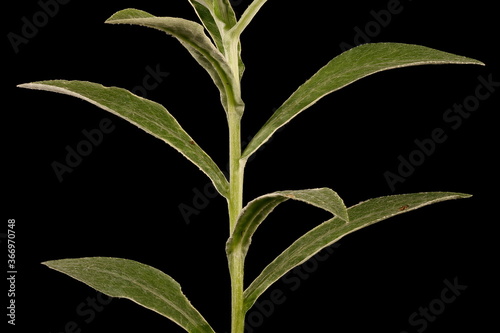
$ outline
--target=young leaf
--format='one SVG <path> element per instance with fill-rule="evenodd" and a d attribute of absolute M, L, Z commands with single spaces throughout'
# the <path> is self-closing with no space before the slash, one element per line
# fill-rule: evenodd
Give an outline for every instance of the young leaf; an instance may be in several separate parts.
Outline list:
<path fill-rule="evenodd" d="M 349 220 L 347 209 L 338 194 L 329 188 L 314 189 L 290 191 L 283 191 L 271 193 L 257 198 L 250 202 L 242 211 L 240 215 L 234 231 L 228 242 L 226 247 L 228 254 L 237 248 L 241 249 L 244 257 L 248 250 L 253 235 L 257 228 L 274 209 L 279 204 L 290 199 L 301 201 L 326 210 L 336 216 L 345 221 Z"/>
<path fill-rule="evenodd" d="M 162 140 L 177 150 L 197 166 L 210 178 L 221 195 L 227 198 L 229 185 L 224 175 L 215 163 L 194 141 L 184 130 L 175 119 L 162 105 L 135 95 L 124 89 L 113 87 L 105 87 L 99 84 L 81 81 L 74 81 L 55 80 L 51 81 L 43 81 L 19 85 L 19 87 L 38 90 L 50 91 L 76 97 L 89 102 L 132 123 L 150 134 Z"/>
<path fill-rule="evenodd" d="M 232 71 L 223 54 L 219 51 L 205 34 L 203 26 L 195 22 L 179 18 L 167 17 L 156 17 L 146 12 L 134 9 L 126 9 L 116 13 L 109 18 L 105 23 L 118 24 L 130 24 L 144 26 L 157 29 L 175 37 L 190 53 L 194 58 L 209 74 L 219 90 L 222 104 L 228 114 L 231 108 L 228 105 L 236 105 L 235 112 L 241 116 L 243 112 L 244 105 L 241 97 L 239 83 L 237 75 L 233 75 Z"/>
<path fill-rule="evenodd" d="M 233 9 L 228 0 L 189 0 L 206 29 L 209 33 L 218 49 L 221 53 L 226 54 L 224 41 L 226 33 L 237 23 L 237 20 Z M 238 68 L 240 81 L 244 71 L 244 65 L 241 56 L 241 45 L 238 41 Z"/>
<path fill-rule="evenodd" d="M 209 33 L 218 49 L 224 54 L 224 47 L 221 33 L 214 14 L 213 13 L 212 5 L 210 1 L 194 0 L 189 0 L 190 4 L 192 5 L 201 21 Z"/>
<path fill-rule="evenodd" d="M 194 8 L 198 16 L 207 30 L 214 40 L 220 51 L 224 50 L 222 39 L 223 41 L 222 35 L 236 24 L 237 20 L 233 9 L 228 0 L 188 0 Z"/>
<path fill-rule="evenodd" d="M 244 292 L 244 308 L 247 312 L 262 293 L 271 285 L 293 268 L 303 263 L 323 249 L 331 245 L 343 237 L 355 231 L 391 217 L 414 210 L 427 205 L 447 200 L 471 197 L 467 194 L 444 192 L 430 192 L 426 193 L 420 193 L 388 196 L 371 199 L 348 208 L 349 223 L 338 217 L 328 220 L 305 234 L 296 241 L 269 264 Z"/>
<path fill-rule="evenodd" d="M 44 262 L 43 264 L 50 268 L 68 275 L 111 297 L 127 298 L 144 307 L 165 316 L 176 323 L 190 333 L 214 333 L 214 331 L 198 311 L 192 305 L 182 292 L 181 287 L 174 279 L 155 268 L 131 260 L 116 258 L 95 257 L 91 258 L 67 259 Z"/>
<path fill-rule="evenodd" d="M 356 47 L 343 53 L 332 60 L 295 91 L 283 105 L 279 108 L 275 112 L 254 137 L 248 145 L 242 155 L 243 160 L 247 159 L 279 129 L 300 113 L 312 105 L 324 96 L 344 87 L 360 79 L 375 73 L 391 69 L 412 66 L 432 64 L 469 64 L 484 65 L 482 62 L 421 46 L 395 43 L 378 43 L 376 44 L 367 44 Z"/>
<path fill-rule="evenodd" d="M 213 0 L 213 6 L 214 10 L 213 11 L 215 15 L 219 20 L 219 21 L 224 23 L 225 25 L 222 29 L 226 31 L 230 29 L 235 25 L 237 21 L 235 13 L 229 0 Z"/>

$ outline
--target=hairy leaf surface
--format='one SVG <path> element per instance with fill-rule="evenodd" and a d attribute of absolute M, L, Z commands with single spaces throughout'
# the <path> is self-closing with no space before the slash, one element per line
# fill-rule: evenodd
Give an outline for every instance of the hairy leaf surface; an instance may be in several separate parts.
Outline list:
<path fill-rule="evenodd" d="M 423 193 L 396 195 L 376 198 L 365 201 L 348 208 L 349 223 L 337 216 L 325 222 L 303 235 L 269 264 L 244 292 L 244 308 L 247 312 L 262 293 L 270 286 L 293 268 L 303 263 L 323 249 L 331 245 L 343 237 L 355 231 L 391 217 L 417 209 L 424 206 L 442 201 L 470 197 L 466 194 L 446 192 L 429 192 Z"/>
<path fill-rule="evenodd" d="M 106 23 L 117 24 L 129 24 L 143 26 L 157 29 L 175 37 L 189 52 L 193 57 L 208 73 L 219 90 L 222 104 L 227 114 L 230 109 L 229 105 L 236 105 L 235 111 L 241 116 L 244 106 L 241 97 L 237 75 L 233 75 L 230 67 L 225 57 L 214 45 L 204 32 L 204 27 L 196 22 L 180 18 L 168 17 L 156 17 L 146 12 L 134 9 L 126 9 L 116 13 L 107 20 Z"/>
<path fill-rule="evenodd" d="M 227 244 L 227 252 L 230 253 L 237 248 L 242 248 L 243 257 L 247 252 L 253 235 L 258 227 L 273 210 L 281 203 L 290 199 L 304 202 L 325 210 L 345 221 L 349 220 L 347 209 L 339 195 L 331 189 L 325 188 L 289 191 L 280 191 L 261 196 L 248 203 L 248 204 L 242 211 L 239 217 L 234 231 Z"/>
<path fill-rule="evenodd" d="M 44 264 L 50 268 L 63 273 L 109 296 L 129 299 L 142 306 L 158 313 L 170 319 L 190 333 L 214 333 L 214 331 L 202 316 L 192 305 L 183 293 L 180 286 L 174 279 L 155 268 L 135 261 L 117 258 L 96 257 L 89 258 L 67 259 L 44 262 Z"/>
<path fill-rule="evenodd" d="M 213 1 L 193 0 L 189 0 L 190 4 L 192 5 L 201 21 L 212 38 L 219 51 L 224 52 L 224 47 L 221 33 L 218 26 L 215 15 L 213 13 Z"/>
<path fill-rule="evenodd" d="M 433 64 L 469 64 L 484 65 L 480 61 L 432 49 L 424 46 L 395 43 L 378 43 L 374 44 L 367 44 L 356 47 L 343 53 L 332 60 L 295 91 L 287 101 L 279 108 L 275 112 L 253 138 L 242 155 L 242 159 L 246 159 L 252 154 L 274 134 L 279 129 L 300 113 L 315 103 L 324 96 L 344 87 L 360 79 L 375 73 L 396 68 Z"/>
<path fill-rule="evenodd" d="M 236 24 L 236 16 L 228 0 L 189 0 L 203 24 L 213 39 L 219 50 L 223 51 L 224 49 L 222 35 Z"/>
<path fill-rule="evenodd" d="M 226 55 L 226 46 L 224 42 L 227 33 L 237 22 L 237 20 L 233 9 L 228 0 L 189 0 L 206 29 L 209 33 L 220 52 Z M 238 39 L 238 69 L 239 77 L 241 80 L 244 70 L 244 65 L 241 56 L 241 44 Z"/>
<path fill-rule="evenodd" d="M 124 119 L 137 126 L 152 135 L 162 140 L 177 150 L 197 166 L 210 178 L 221 195 L 227 198 L 229 185 L 224 175 L 215 163 L 184 130 L 175 119 L 162 105 L 135 95 L 125 89 L 113 87 L 105 87 L 99 84 L 81 81 L 52 80 L 54 81 L 42 81 L 19 85 L 19 87 L 40 90 L 50 91 L 80 98 Z"/>

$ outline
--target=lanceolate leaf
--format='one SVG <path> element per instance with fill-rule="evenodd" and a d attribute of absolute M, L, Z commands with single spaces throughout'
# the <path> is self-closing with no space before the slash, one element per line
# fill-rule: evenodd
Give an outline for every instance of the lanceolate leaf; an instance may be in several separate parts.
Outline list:
<path fill-rule="evenodd" d="M 189 0 L 206 29 L 209 33 L 218 49 L 221 53 L 225 54 L 224 38 L 226 34 L 237 22 L 236 16 L 232 7 L 228 0 Z M 238 41 L 239 63 L 239 77 L 241 80 L 244 70 L 244 65 L 241 56 L 241 45 Z"/>
<path fill-rule="evenodd" d="M 54 80 L 52 81 L 43 81 L 19 85 L 19 87 L 40 90 L 50 91 L 73 96 L 89 102 L 105 110 L 123 118 L 147 132 L 169 144 L 196 165 L 210 178 L 221 195 L 227 198 L 229 185 L 224 175 L 215 163 L 182 128 L 175 119 L 162 105 L 135 95 L 124 89 L 113 87 L 105 87 L 99 84 L 89 82 L 75 81 Z"/>
<path fill-rule="evenodd" d="M 189 1 L 195 10 L 198 16 L 209 33 L 218 49 L 222 52 L 224 52 L 224 48 L 223 43 L 222 36 L 214 14 L 212 8 L 212 1 L 193 0 L 189 0 Z"/>
<path fill-rule="evenodd" d="M 237 20 L 234 12 L 228 0 L 189 0 L 203 24 L 214 40 L 218 48 L 222 51 L 223 49 L 222 35 L 236 24 Z"/>
<path fill-rule="evenodd" d="M 126 9 L 116 13 L 106 21 L 106 23 L 119 24 L 130 24 L 144 26 L 157 29 L 162 31 L 177 38 L 180 42 L 190 53 L 194 58 L 209 74 L 220 92 L 222 104 L 227 112 L 230 112 L 229 105 L 236 105 L 235 111 L 240 115 L 243 113 L 243 107 L 237 75 L 233 75 L 232 71 L 223 54 L 219 51 L 205 34 L 203 26 L 195 22 L 179 18 L 167 17 L 156 17 L 146 12 L 134 9 Z"/>
<path fill-rule="evenodd" d="M 213 5 L 214 9 L 213 11 L 215 15 L 219 20 L 226 25 L 222 28 L 225 30 L 229 30 L 235 25 L 237 21 L 235 13 L 229 0 L 213 0 Z M 199 1 L 195 0 L 193 1 Z"/>
<path fill-rule="evenodd" d="M 355 231 L 391 217 L 434 203 L 454 199 L 471 197 L 465 194 L 444 192 L 429 192 L 412 194 L 396 195 L 371 199 L 348 208 L 349 223 L 337 216 L 325 222 L 308 232 L 297 240 L 266 267 L 244 292 L 244 307 L 246 312 L 266 289 L 293 268 L 303 263 L 323 249 L 331 245 L 343 237 Z"/>
<path fill-rule="evenodd" d="M 67 259 L 44 262 L 46 266 L 70 276 L 109 296 L 129 299 L 170 319 L 190 333 L 214 333 L 214 331 L 202 316 L 191 304 L 182 292 L 181 287 L 174 279 L 155 268 L 131 260 L 115 258 L 94 257 L 92 258 Z"/>
<path fill-rule="evenodd" d="M 395 43 L 378 43 L 361 45 L 345 52 L 333 59 L 293 93 L 289 99 L 275 112 L 250 142 L 242 155 L 242 159 L 246 159 L 258 149 L 262 144 L 266 142 L 273 133 L 303 111 L 312 105 L 324 96 L 344 87 L 362 78 L 375 73 L 391 69 L 412 66 L 432 64 L 471 64 L 484 65 L 480 61 L 444 52 L 421 46 Z"/>
<path fill-rule="evenodd" d="M 332 190 L 327 188 L 314 189 L 290 191 L 283 191 L 271 193 L 260 197 L 252 201 L 242 210 L 232 235 L 228 241 L 227 246 L 227 252 L 230 253 L 237 248 L 241 249 L 244 257 L 246 255 L 253 235 L 257 228 L 274 209 L 279 204 L 290 199 L 301 201 L 326 210 L 345 221 L 349 220 L 347 209 L 338 194 Z"/>

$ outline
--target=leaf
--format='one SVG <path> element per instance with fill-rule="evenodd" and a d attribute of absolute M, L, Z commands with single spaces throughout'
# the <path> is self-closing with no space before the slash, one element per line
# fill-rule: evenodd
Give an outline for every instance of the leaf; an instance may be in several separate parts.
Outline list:
<path fill-rule="evenodd" d="M 189 1 L 195 10 L 198 16 L 221 52 L 224 48 L 222 35 L 236 24 L 237 20 L 233 9 L 228 0 L 189 0 Z"/>
<path fill-rule="evenodd" d="M 305 234 L 296 241 L 269 264 L 244 292 L 244 308 L 247 312 L 262 293 L 271 285 L 293 268 L 305 262 L 321 250 L 333 244 L 343 237 L 353 232 L 388 218 L 420 208 L 427 205 L 443 201 L 471 197 L 467 194 L 444 192 L 428 192 L 423 193 L 396 195 L 371 199 L 348 208 L 349 222 L 348 223 L 338 217 L 328 220 Z"/>
<path fill-rule="evenodd" d="M 472 59 L 447 53 L 422 46 L 394 43 L 378 43 L 358 46 L 343 53 L 332 60 L 295 91 L 287 101 L 278 109 L 274 113 L 249 143 L 242 155 L 243 160 L 247 159 L 279 129 L 300 113 L 315 103 L 324 96 L 342 88 L 360 79 L 375 73 L 391 69 L 412 66 L 432 64 L 471 64 L 484 65 L 482 62 Z"/>
<path fill-rule="evenodd" d="M 327 188 L 314 189 L 290 191 L 283 191 L 271 193 L 257 198 L 250 202 L 242 211 L 238 219 L 233 233 L 227 243 L 227 252 L 229 254 L 236 249 L 241 249 L 244 257 L 248 251 L 253 235 L 257 228 L 274 209 L 279 204 L 290 199 L 301 201 L 323 209 L 345 221 L 349 220 L 347 209 L 338 194 L 332 190 Z"/>
<path fill-rule="evenodd" d="M 133 9 L 126 9 L 116 13 L 109 18 L 105 23 L 118 24 L 130 24 L 148 27 L 157 29 L 175 37 L 189 52 L 193 57 L 208 73 L 219 90 L 221 98 L 221 102 L 228 115 L 230 109 L 229 105 L 236 105 L 235 111 L 238 115 L 242 115 L 244 106 L 240 92 L 239 82 L 233 73 L 223 54 L 219 51 L 205 34 L 203 26 L 195 22 L 180 18 L 166 17 L 156 17 L 146 12 Z M 229 100 L 233 98 L 233 95 L 235 100 Z"/>
<path fill-rule="evenodd" d="M 63 273 L 109 296 L 129 299 L 142 306 L 158 313 L 170 319 L 190 333 L 214 333 L 214 331 L 202 316 L 191 304 L 183 293 L 179 284 L 173 279 L 159 270 L 144 264 L 130 260 L 117 258 L 94 257 L 92 258 L 68 259 L 49 261 L 42 263 L 50 268 Z"/>
<path fill-rule="evenodd" d="M 220 21 L 225 23 L 226 25 L 224 28 L 226 31 L 232 28 L 237 22 L 236 16 L 231 4 L 229 0 L 213 0 L 213 5 L 214 9 L 213 11 L 215 15 Z M 199 0 L 194 0 L 197 1 Z"/>
<path fill-rule="evenodd" d="M 105 87 L 99 84 L 81 81 L 75 81 L 53 80 L 22 84 L 18 87 L 49 91 L 73 96 L 89 102 L 132 123 L 152 135 L 162 140 L 177 150 L 198 167 L 210 178 L 221 195 L 228 197 L 229 185 L 227 179 L 215 163 L 194 141 L 184 130 L 175 119 L 162 105 L 135 95 L 124 89 L 113 87 Z"/>
<path fill-rule="evenodd" d="M 206 29 L 209 33 L 218 49 L 221 53 L 226 54 L 224 42 L 226 33 L 237 23 L 237 20 L 233 9 L 228 0 L 189 0 Z M 244 70 L 244 65 L 241 56 L 241 45 L 238 39 L 238 65 L 239 79 L 241 80 Z"/>

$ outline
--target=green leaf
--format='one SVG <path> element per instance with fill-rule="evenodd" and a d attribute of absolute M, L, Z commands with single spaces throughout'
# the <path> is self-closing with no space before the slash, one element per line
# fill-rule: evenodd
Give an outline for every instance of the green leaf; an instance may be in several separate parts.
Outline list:
<path fill-rule="evenodd" d="M 226 25 L 222 28 L 226 31 L 232 28 L 237 22 L 236 16 L 231 4 L 229 0 L 213 0 L 213 6 L 214 10 L 213 11 L 215 15 L 219 21 L 224 23 Z M 198 1 L 200 0 L 193 0 Z"/>
<path fill-rule="evenodd" d="M 202 316 L 191 304 L 182 292 L 181 287 L 175 280 L 157 269 L 141 263 L 130 260 L 117 258 L 94 257 L 92 258 L 66 259 L 44 262 L 43 264 L 50 268 L 63 273 L 109 296 L 129 299 L 142 306 L 163 315 L 176 323 L 190 333 L 214 333 L 214 331 Z"/>
<path fill-rule="evenodd" d="M 201 21 L 206 29 L 209 33 L 218 49 L 224 54 L 224 46 L 221 33 L 214 14 L 213 13 L 212 5 L 210 1 L 193 0 L 189 0 L 190 4 L 192 5 Z"/>
<path fill-rule="evenodd" d="M 236 16 L 228 0 L 189 0 L 203 24 L 213 39 L 218 48 L 222 52 L 224 52 L 223 35 L 229 29 L 236 24 Z"/>
<path fill-rule="evenodd" d="M 280 191 L 261 196 L 248 203 L 248 205 L 242 210 L 232 235 L 229 239 L 226 247 L 228 254 L 237 249 L 242 249 L 243 258 L 247 254 L 253 235 L 258 227 L 273 210 L 277 206 L 281 203 L 291 199 L 304 202 L 325 210 L 345 221 L 349 220 L 347 209 L 339 195 L 331 189 L 325 188 L 289 191 Z"/>
<path fill-rule="evenodd" d="M 412 66 L 432 64 L 469 64 L 484 65 L 482 62 L 421 46 L 395 43 L 378 43 L 376 44 L 367 44 L 356 47 L 343 53 L 332 60 L 295 91 L 291 96 L 270 118 L 250 142 L 242 155 L 243 160 L 247 159 L 279 129 L 300 113 L 315 103 L 324 96 L 344 87 L 360 79 L 375 73 L 391 69 Z"/>
<path fill-rule="evenodd" d="M 228 0 L 189 0 L 206 29 L 209 33 L 218 49 L 221 53 L 226 54 L 226 46 L 223 40 L 227 39 L 226 34 L 237 22 L 236 16 L 232 7 Z M 241 45 L 238 39 L 238 68 L 240 81 L 244 71 L 244 64 L 241 57 Z"/>
<path fill-rule="evenodd" d="M 189 0 L 189 1 L 195 10 L 200 19 L 212 36 L 220 36 L 233 27 L 238 22 L 234 11 L 229 1 L 230 0 Z"/>
<path fill-rule="evenodd" d="M 241 96 L 239 82 L 236 75 L 234 75 L 223 54 L 219 51 L 205 34 L 203 26 L 195 22 L 180 18 L 166 17 L 156 17 L 146 12 L 134 9 L 126 9 L 116 13 L 107 20 L 106 23 L 117 24 L 130 24 L 148 27 L 157 29 L 175 37 L 189 52 L 193 57 L 208 73 L 219 90 L 222 104 L 227 114 L 230 109 L 229 105 L 236 105 L 235 111 L 241 116 L 244 106 Z M 233 95 L 235 100 L 228 100 L 233 98 Z"/>
<path fill-rule="evenodd" d="M 348 208 L 349 222 L 344 221 L 338 216 L 325 222 L 303 235 L 269 264 L 244 292 L 244 308 L 247 312 L 262 293 L 271 285 L 293 268 L 305 262 L 321 250 L 333 244 L 343 237 L 355 231 L 391 217 L 414 210 L 427 205 L 443 201 L 471 197 L 467 194 L 444 192 L 430 192 L 423 193 L 396 195 L 371 199 Z"/>
<path fill-rule="evenodd" d="M 135 95 L 124 89 L 113 87 L 105 87 L 99 84 L 81 81 L 75 81 L 53 80 L 22 84 L 18 87 L 49 91 L 73 96 L 89 102 L 132 123 L 152 135 L 162 140 L 177 150 L 197 166 L 210 178 L 221 195 L 227 198 L 229 189 L 228 181 L 215 163 L 184 130 L 175 119 L 162 105 Z"/>

